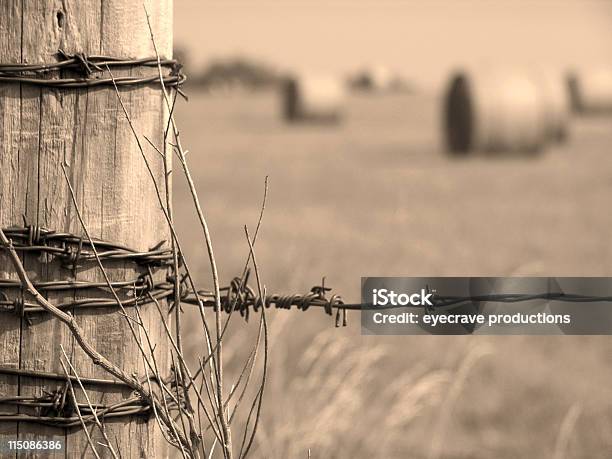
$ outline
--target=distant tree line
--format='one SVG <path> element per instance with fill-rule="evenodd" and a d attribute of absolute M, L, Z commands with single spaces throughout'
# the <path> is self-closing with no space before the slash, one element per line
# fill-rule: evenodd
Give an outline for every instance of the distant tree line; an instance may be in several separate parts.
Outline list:
<path fill-rule="evenodd" d="M 180 47 L 174 51 L 175 58 L 184 65 L 185 72 L 188 76 L 188 85 L 208 90 L 231 89 L 242 89 L 257 90 L 278 87 L 283 77 L 279 71 L 269 64 L 250 58 L 239 56 L 215 59 L 210 61 L 204 66 L 198 69 L 193 67 L 190 62 L 187 53 Z"/>
<path fill-rule="evenodd" d="M 200 68 L 196 68 L 190 63 L 188 53 L 182 48 L 175 48 L 173 57 L 183 64 L 185 72 L 188 76 L 187 85 L 211 91 L 236 89 L 257 90 L 279 88 L 290 76 L 280 71 L 272 65 L 250 57 L 240 56 L 218 58 L 210 61 Z M 346 88 L 352 91 L 365 92 L 404 92 L 413 90 L 412 85 L 399 75 L 383 67 L 372 67 L 362 69 L 343 79 Z"/>

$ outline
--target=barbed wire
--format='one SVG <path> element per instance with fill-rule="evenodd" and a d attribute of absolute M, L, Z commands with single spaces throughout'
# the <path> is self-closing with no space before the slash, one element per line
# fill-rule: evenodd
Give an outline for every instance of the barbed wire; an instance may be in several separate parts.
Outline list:
<path fill-rule="evenodd" d="M 153 301 L 157 301 L 174 296 L 174 287 L 169 281 L 144 284 L 144 281 L 139 278 L 138 282 L 133 284 L 132 297 L 128 297 L 121 300 L 123 307 L 129 307 L 139 305 L 143 305 Z M 28 317 L 28 314 L 36 313 L 46 311 L 39 304 L 34 301 L 28 301 L 20 297 L 14 298 L 10 298 L 4 291 L 0 290 L 0 308 L 0 312 L 12 312 L 20 316 Z M 56 307 L 61 310 L 95 308 L 118 306 L 116 299 L 113 297 L 86 297 L 55 303 Z M 98 288 L 101 290 L 106 290 L 99 283 L 79 282 L 79 288 Z M 44 291 L 60 291 L 59 286 L 53 285 L 53 288 L 41 289 Z M 65 290 L 72 291 L 70 283 L 58 282 L 57 283 L 66 284 Z M 20 287 L 17 282 L 11 282 L 11 288 Z M 2 288 L 2 282 L 0 282 L 0 289 Z M 55 284 L 55 282 L 48 282 L 49 284 Z"/>
<path fill-rule="evenodd" d="M 294 308 L 298 310 L 305 311 L 312 307 L 323 308 L 326 314 L 333 315 L 334 308 L 336 311 L 336 326 L 347 326 L 346 310 L 341 296 L 335 294 L 328 297 L 327 295 L 332 289 L 325 286 L 325 279 L 318 285 L 313 286 L 308 293 L 302 294 L 298 293 L 292 294 L 275 294 L 265 295 L 263 300 L 247 282 L 249 275 L 248 270 L 244 280 L 239 277 L 234 278 L 228 286 L 220 288 L 221 296 L 221 309 L 228 314 L 236 310 L 248 321 L 250 309 L 257 313 L 260 307 L 290 310 Z M 206 290 L 199 290 L 197 296 L 193 293 L 188 293 L 181 298 L 181 303 L 196 305 L 200 304 L 205 307 L 216 308 L 214 293 Z"/>
<path fill-rule="evenodd" d="M 96 418 L 103 420 L 113 418 L 140 415 L 149 415 L 151 408 L 139 397 L 132 397 L 110 405 L 98 404 L 94 405 L 94 413 L 88 403 L 76 403 L 68 390 L 67 384 L 62 388 L 38 397 L 19 396 L 11 397 L 0 397 L 0 405 L 12 405 L 22 408 L 32 408 L 36 410 L 37 414 L 24 414 L 20 413 L 14 414 L 0 414 L 0 422 L 28 422 L 66 428 L 80 427 L 83 422 L 87 424 L 96 422 Z M 77 406 L 82 416 L 75 415 Z"/>
<path fill-rule="evenodd" d="M 247 321 L 251 308 L 256 314 L 262 305 L 266 308 L 287 309 L 295 308 L 305 312 L 311 307 L 321 307 L 328 315 L 332 315 L 335 308 L 337 314 L 345 309 L 341 297 L 335 294 L 328 298 L 325 293 L 332 290 L 323 286 L 314 286 L 307 294 L 268 294 L 262 302 L 251 286 L 246 285 L 240 290 L 240 278 L 234 278 L 228 287 L 221 287 L 221 307 L 224 312 L 238 311 Z M 118 291 L 125 290 L 133 296 L 121 300 L 124 307 L 143 305 L 163 299 L 173 299 L 175 295 L 173 277 L 169 275 L 166 281 L 153 281 L 151 275 L 144 275 L 132 281 L 112 282 L 113 288 Z M 27 318 L 29 314 L 46 312 L 36 301 L 26 301 L 21 296 L 12 299 L 6 294 L 6 289 L 21 289 L 21 282 L 16 280 L 0 280 L 0 312 L 11 312 Z M 44 292 L 52 291 L 56 292 L 89 289 L 108 290 L 107 284 L 99 282 L 75 281 L 49 281 L 34 283 L 37 290 Z M 109 297 L 89 297 L 54 303 L 58 309 L 80 309 L 118 306 L 116 299 Z M 204 290 L 198 290 L 199 304 L 195 294 L 189 294 L 184 277 L 180 282 L 180 290 L 179 294 L 181 303 L 195 305 L 201 304 L 205 307 L 215 308 L 214 293 Z M 346 326 L 346 315 L 343 314 L 342 324 Z"/>
<path fill-rule="evenodd" d="M 88 75 L 96 71 L 103 71 L 106 66 L 112 68 L 126 66 L 142 65 L 155 68 L 158 66 L 158 61 L 156 57 L 152 57 L 133 59 L 125 59 L 103 55 L 87 55 L 84 53 L 78 53 L 70 54 L 61 49 L 56 53 L 60 61 L 46 64 L 29 64 L 25 63 L 7 64 L 0 64 L 0 72 L 25 72 L 44 73 L 56 70 L 69 69 L 77 71 L 83 74 Z M 173 68 L 180 66 L 177 60 L 171 59 L 159 59 L 159 65 L 163 66 L 169 66 Z"/>
<path fill-rule="evenodd" d="M 467 303 L 495 302 L 500 303 L 515 303 L 539 300 L 583 303 L 592 302 L 612 302 L 612 296 L 599 296 L 552 292 L 529 294 L 508 293 L 464 296 L 444 296 L 431 293 L 431 305 L 377 305 L 370 303 L 345 304 L 340 295 L 326 296 L 332 289 L 325 286 L 325 278 L 320 285 L 312 287 L 308 293 L 276 294 L 266 295 L 263 301 L 248 283 L 248 273 L 245 279 L 234 278 L 228 286 L 221 288 L 221 309 L 226 312 L 238 311 L 247 321 L 251 310 L 257 314 L 259 307 L 306 311 L 312 307 L 322 308 L 329 316 L 336 310 L 336 326 L 347 324 L 346 312 L 350 310 L 366 311 L 405 308 L 419 308 L 429 313 L 449 311 Z M 174 299 L 176 295 L 173 275 L 162 281 L 153 281 L 152 267 L 170 265 L 172 261 L 172 250 L 163 248 L 164 240 L 148 251 L 137 251 L 116 243 L 93 239 L 100 260 L 131 260 L 149 270 L 133 280 L 111 283 L 113 289 L 130 291 L 131 296 L 122 301 L 124 306 L 135 306 L 166 298 Z M 60 258 L 65 265 L 77 266 L 80 262 L 96 260 L 90 242 L 73 234 L 53 231 L 23 222 L 25 227 L 13 227 L 3 230 L 17 251 L 45 253 Z M 2 289 L 21 288 L 21 283 L 16 280 L 0 280 L 0 311 L 13 312 L 23 316 L 45 310 L 39 304 L 20 298 L 9 298 Z M 108 290 L 108 284 L 100 282 L 72 281 L 63 280 L 34 283 L 40 291 L 54 291 L 88 289 Z M 190 292 L 184 275 L 180 280 L 178 293 L 181 303 L 216 308 L 214 293 L 207 290 L 198 290 L 197 294 Z M 103 297 L 91 297 L 64 301 L 56 306 L 61 309 L 78 308 L 112 307 L 117 304 L 115 298 Z"/>
<path fill-rule="evenodd" d="M 96 422 L 96 418 L 103 420 L 111 418 L 141 415 L 147 416 L 151 414 L 151 406 L 133 391 L 130 397 L 109 405 L 77 402 L 69 389 L 69 381 L 84 384 L 127 389 L 131 388 L 124 381 L 83 377 L 65 374 L 57 374 L 49 372 L 0 366 L 0 374 L 41 379 L 45 381 L 47 386 L 52 385 L 54 381 L 63 382 L 62 386 L 58 387 L 54 390 L 42 389 L 42 394 L 38 396 L 28 395 L 0 396 L 0 406 L 11 406 L 34 409 L 36 413 L 0 413 L 0 422 L 14 422 L 23 421 L 68 428 Z M 175 393 L 177 396 L 166 397 L 165 404 L 172 410 L 181 410 L 184 400 L 184 391 L 179 387 L 175 387 L 176 380 L 173 367 L 170 369 L 174 373 L 161 381 L 157 381 L 153 375 L 148 379 L 158 384 L 168 385 L 169 389 L 164 394 Z"/>
<path fill-rule="evenodd" d="M 182 66 L 175 59 L 159 59 L 152 57 L 137 59 L 98 55 L 87 55 L 83 53 L 69 54 L 60 49 L 57 54 L 58 61 L 50 63 L 29 64 L 25 63 L 0 63 L 0 82 L 26 84 L 57 88 L 78 88 L 98 86 L 121 86 L 159 83 L 163 80 L 163 84 L 168 87 L 178 87 L 186 81 L 186 76 L 181 72 Z M 157 67 L 169 67 L 170 71 L 167 75 L 155 74 L 148 76 L 129 76 L 103 77 L 95 75 L 111 68 L 132 67 L 134 66 Z M 81 75 L 81 77 L 65 78 L 44 78 L 49 72 L 71 70 Z"/>
<path fill-rule="evenodd" d="M 2 228 L 13 248 L 19 252 L 27 252 L 44 253 L 61 260 L 64 266 L 75 268 L 82 262 L 96 262 L 96 256 L 88 239 L 66 232 L 58 232 L 36 225 L 29 225 L 24 222 L 24 227 L 16 227 Z M 138 264 L 153 266 L 170 266 L 172 262 L 172 249 L 162 247 L 167 243 L 164 239 L 147 251 L 139 251 L 119 244 L 92 238 L 94 244 L 100 260 L 115 260 L 132 261 Z M 0 244 L 0 249 L 6 248 Z"/>

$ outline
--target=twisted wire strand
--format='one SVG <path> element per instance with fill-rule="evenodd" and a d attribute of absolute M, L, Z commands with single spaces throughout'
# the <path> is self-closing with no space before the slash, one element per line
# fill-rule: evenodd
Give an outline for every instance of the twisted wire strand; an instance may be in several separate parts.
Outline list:
<path fill-rule="evenodd" d="M 121 86 L 160 83 L 160 77 L 158 73 L 147 76 L 132 76 L 102 77 L 98 74 L 110 68 L 139 66 L 150 67 L 155 67 L 159 65 L 170 68 L 169 73 L 161 77 L 165 86 L 170 87 L 178 87 L 186 81 L 186 76 L 181 72 L 182 66 L 175 59 L 163 59 L 159 61 L 156 57 L 136 58 L 123 58 L 100 55 L 87 55 L 83 53 L 69 54 L 60 49 L 57 54 L 58 62 L 33 64 L 21 63 L 0 63 L 0 83 L 17 83 L 57 88 L 78 88 L 100 86 Z M 70 70 L 82 75 L 80 77 L 62 78 L 44 78 L 48 72 Z"/>
<path fill-rule="evenodd" d="M 156 68 L 158 65 L 157 57 L 153 57 L 126 59 L 105 55 L 86 55 L 82 53 L 69 54 L 60 49 L 57 54 L 59 62 L 49 63 L 26 64 L 28 63 L 4 64 L 0 63 L 0 72 L 10 73 L 11 72 L 23 72 L 44 73 L 56 70 L 69 69 L 78 71 L 84 74 L 90 74 L 96 71 L 103 71 L 106 66 L 111 68 L 116 67 L 142 65 Z M 171 59 L 161 59 L 159 63 L 162 66 L 169 66 L 173 69 L 180 65 L 177 60 Z"/>
<path fill-rule="evenodd" d="M 65 428 L 82 427 L 81 419 L 87 424 L 95 422 L 96 417 L 101 420 L 113 418 L 140 415 L 148 415 L 151 407 L 138 397 L 131 397 L 111 405 L 93 404 L 93 412 L 87 403 L 76 403 L 71 395 L 64 389 L 69 387 L 65 384 L 64 388 L 36 397 L 0 397 L 0 405 L 5 405 L 35 409 L 36 414 L 25 414 L 21 413 L 11 414 L 0 414 L 0 422 L 29 422 Z M 81 418 L 75 415 L 77 405 L 81 414 Z"/>
<path fill-rule="evenodd" d="M 121 302 L 124 307 L 140 306 L 164 299 L 174 297 L 174 292 L 173 285 L 167 282 L 161 282 L 156 284 L 153 288 L 146 287 L 141 289 L 137 296 L 130 297 L 122 299 Z M 10 299 L 5 292 L 0 291 L 0 312 L 12 312 L 20 316 L 28 316 L 29 314 L 46 312 L 45 310 L 36 303 L 19 298 Z M 97 308 L 118 306 L 116 299 L 109 297 L 89 297 L 56 303 L 55 306 L 59 309 L 78 309 Z"/>
<path fill-rule="evenodd" d="M 228 286 L 220 289 L 222 293 L 221 300 L 221 309 L 225 312 L 238 311 L 247 321 L 250 308 L 257 313 L 261 307 L 291 310 L 293 308 L 306 312 L 310 307 L 320 307 L 329 315 L 333 315 L 333 310 L 336 309 L 336 324 L 339 325 L 340 315 L 342 313 L 342 325 L 346 326 L 346 309 L 341 295 L 333 295 L 329 297 L 325 294 L 332 289 L 319 284 L 311 288 L 310 292 L 303 294 L 298 293 L 292 294 L 273 294 L 267 295 L 262 299 L 253 288 L 246 284 L 241 287 L 241 279 L 237 277 L 232 280 Z M 199 290 L 197 299 L 195 294 L 189 293 L 182 296 L 181 303 L 199 305 L 198 299 L 204 307 L 216 308 L 214 293 L 206 290 Z"/>
<path fill-rule="evenodd" d="M 275 294 L 267 295 L 263 302 L 266 308 L 307 310 L 312 307 L 323 308 L 328 315 L 332 315 L 332 311 L 359 311 L 400 309 L 404 308 L 421 309 L 429 313 L 450 311 L 464 304 L 482 302 L 515 303 L 539 300 L 575 303 L 612 302 L 612 296 L 587 295 L 558 292 L 552 292 L 528 294 L 518 294 L 514 293 L 465 296 L 453 296 L 431 295 L 432 306 L 414 305 L 375 305 L 371 303 L 344 303 L 340 295 L 325 295 L 331 289 L 315 285 L 308 294 L 291 294 L 287 295 Z M 245 285 L 244 292 L 237 292 L 233 291 L 235 283 L 220 290 L 225 293 L 222 297 L 221 306 L 226 313 L 235 310 L 242 313 L 251 308 L 255 311 L 262 305 L 261 299 L 254 293 L 251 287 Z M 214 307 L 214 295 L 209 291 L 201 290 L 198 294 L 205 307 Z M 194 295 L 190 294 L 182 299 L 183 303 L 198 305 Z"/>
<path fill-rule="evenodd" d="M 133 392 L 128 398 L 110 405 L 99 403 L 82 403 L 75 400 L 69 390 L 68 380 L 85 384 L 99 385 L 124 389 L 130 388 L 124 381 L 91 378 L 33 370 L 5 367 L 0 366 L 0 374 L 41 379 L 47 381 L 47 385 L 52 385 L 54 380 L 64 384 L 51 391 L 43 389 L 40 396 L 27 395 L 0 396 L 0 406 L 9 407 L 34 409 L 35 413 L 0 413 L 0 422 L 30 422 L 67 428 L 76 427 L 82 427 L 81 420 L 88 424 L 96 421 L 96 417 L 103 421 L 110 418 L 144 415 L 149 416 L 152 411 L 150 406 L 140 397 Z M 166 404 L 172 412 L 184 408 L 184 394 L 179 389 L 176 400 L 171 397 L 167 397 Z M 176 379 L 171 375 L 159 382 L 154 376 L 148 378 L 159 384 L 174 386 Z M 75 414 L 81 412 L 81 417 Z"/>
<path fill-rule="evenodd" d="M 3 228 L 4 232 L 15 250 L 23 252 L 45 253 L 61 260 L 64 265 L 74 267 L 79 266 L 83 262 L 95 262 L 96 258 L 89 241 L 79 236 L 70 233 L 53 231 L 49 229 L 35 225 L 24 225 L 24 227 L 15 227 Z M 139 264 L 157 266 L 169 266 L 172 261 L 172 249 L 163 247 L 167 241 L 161 241 L 148 251 L 140 251 L 112 242 L 92 238 L 99 256 L 100 260 L 116 260 L 133 261 Z M 0 250 L 7 248 L 0 244 Z"/>

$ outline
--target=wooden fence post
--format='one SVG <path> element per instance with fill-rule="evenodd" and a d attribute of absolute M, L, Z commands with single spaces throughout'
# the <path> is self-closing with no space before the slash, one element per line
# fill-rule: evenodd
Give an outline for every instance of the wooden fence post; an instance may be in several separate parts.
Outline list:
<path fill-rule="evenodd" d="M 65 164 L 82 214 L 91 236 L 147 251 L 162 240 L 169 241 L 169 232 L 150 177 L 112 86 L 58 89 L 0 81 L 0 227 L 32 225 L 85 236 L 60 165 Z M 57 63 L 57 51 L 128 58 L 155 56 L 142 0 L 1 0 L 0 5 L 0 63 Z M 0 366 L 62 374 L 60 344 L 65 348 L 81 376 L 114 379 L 86 356 L 65 326 L 47 313 L 36 313 L 26 318 L 10 312 L 0 312 Z M 99 352 L 126 372 L 145 379 L 143 360 L 125 319 L 115 307 L 72 310 L 87 338 Z M 168 451 L 154 417 L 130 416 L 105 422 L 108 437 L 122 457 L 165 457 Z M 167 114 L 159 85 L 135 85 L 120 88 L 119 92 L 139 134 L 162 146 Z M 83 430 L 77 428 L 67 429 L 25 422 L 0 422 L 0 439 L 4 447 L 8 440 L 62 440 L 65 449 L 55 454 L 29 452 L 28 457 L 93 457 Z M 95 263 L 73 270 L 56 260 L 49 261 L 38 255 L 22 254 L 22 261 L 32 279 L 38 281 L 56 280 L 105 281 Z M 172 0 L 145 0 L 159 53 L 170 59 L 172 52 Z M 57 389 L 63 382 L 0 373 L 0 396 L 37 395 Z M 155 345 L 155 355 L 163 375 L 169 375 L 168 345 L 156 307 L 149 304 L 140 307 L 143 320 Z M 88 392 L 94 403 L 109 404 L 130 396 L 130 389 L 89 385 Z M 108 265 L 112 281 L 132 279 L 138 272 L 133 262 L 123 261 Z M 145 151 L 161 189 L 164 194 L 163 160 L 144 140 Z M 45 294 L 52 303 L 90 296 L 91 291 L 63 291 Z M 17 279 L 14 268 L 5 252 L 0 249 L 0 279 Z M 113 70 L 114 76 L 143 73 L 157 75 L 156 67 Z M 33 409 L 0 404 L 0 413 L 31 413 Z M 94 442 L 105 442 L 98 428 L 89 426 Z M 100 456 L 109 457 L 108 450 L 96 444 Z M 44 77 L 58 78 L 61 72 L 53 71 Z M 61 77 L 73 76 L 72 71 L 62 70 Z"/>

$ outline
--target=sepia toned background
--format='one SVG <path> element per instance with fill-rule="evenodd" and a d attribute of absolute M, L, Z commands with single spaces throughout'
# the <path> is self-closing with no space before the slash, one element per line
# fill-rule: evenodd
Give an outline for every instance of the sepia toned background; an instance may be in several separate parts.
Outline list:
<path fill-rule="evenodd" d="M 243 226 L 256 227 L 266 175 L 269 179 L 269 197 L 255 251 L 268 292 L 306 292 L 322 278 L 348 301 L 359 302 L 361 276 L 612 276 L 612 257 L 610 200 L 612 196 L 612 115 L 570 114 L 566 141 L 548 144 L 535 154 L 471 154 L 458 158 L 447 153 L 443 133 L 444 93 L 457 66 L 521 68 L 545 67 L 559 73 L 612 65 L 612 7 L 609 2 L 299 1 L 179 1 L 175 4 L 175 44 L 186 65 L 188 102 L 181 102 L 177 111 L 181 135 L 210 226 L 223 284 L 240 273 L 248 253 Z M 608 337 L 434 337 L 361 337 L 358 316 L 350 315 L 348 327 L 335 329 L 334 319 L 317 310 L 271 312 L 270 374 L 254 457 L 314 457 L 427 457 L 431 458 L 610 457 L 612 420 L 612 340 Z M 287 123 L 282 116 L 277 74 L 314 72 L 332 75 L 343 81 L 366 68 L 383 69 L 401 82 L 401 91 L 347 90 L 336 121 L 328 123 Z M 184 182 L 179 177 L 174 185 L 180 237 L 202 284 L 209 283 L 208 263 Z M 238 357 L 256 326 L 235 317 L 227 348 Z M 258 84 L 244 84 L 245 77 L 226 78 L 223 69 L 246 67 L 258 65 Z M 212 83 L 204 77 L 214 64 L 222 63 Z"/>

